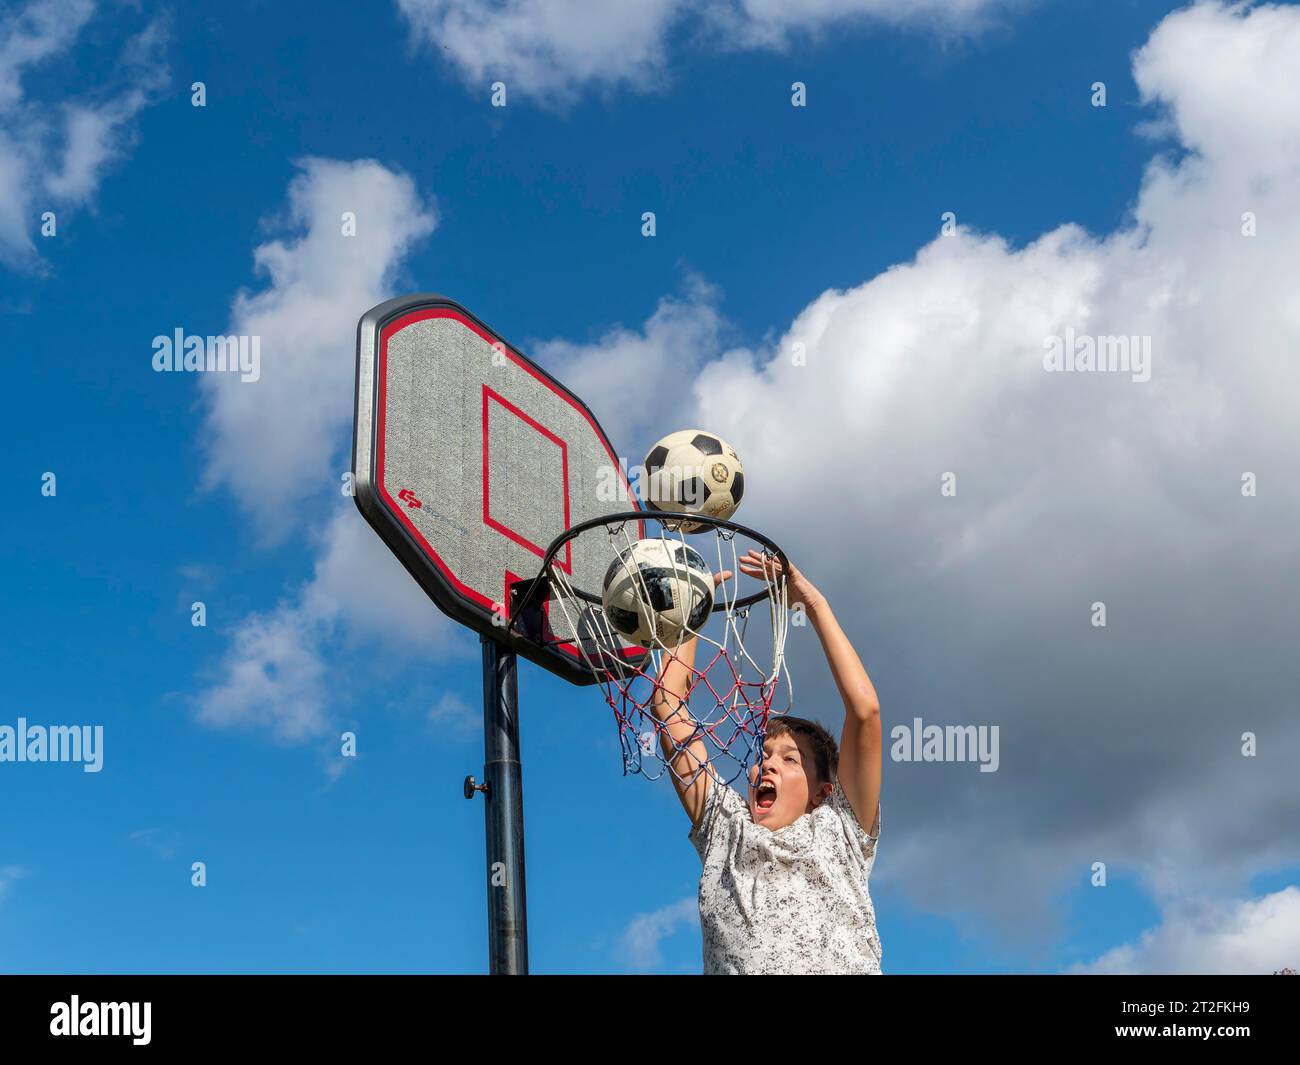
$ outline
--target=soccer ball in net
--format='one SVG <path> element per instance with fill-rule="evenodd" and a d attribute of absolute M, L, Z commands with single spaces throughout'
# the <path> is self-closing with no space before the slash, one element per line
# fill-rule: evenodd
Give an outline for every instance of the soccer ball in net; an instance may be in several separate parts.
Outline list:
<path fill-rule="evenodd" d="M 609 623 L 618 634 L 630 642 L 646 647 L 659 643 L 668 648 L 676 646 L 686 633 L 698 631 L 712 610 L 714 599 L 713 577 L 702 556 L 685 543 L 650 537 L 636 542 L 619 553 L 608 569 L 604 581 L 602 604 Z"/>

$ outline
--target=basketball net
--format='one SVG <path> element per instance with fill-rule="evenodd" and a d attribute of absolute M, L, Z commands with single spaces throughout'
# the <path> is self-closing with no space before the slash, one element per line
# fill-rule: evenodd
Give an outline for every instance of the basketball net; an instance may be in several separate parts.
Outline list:
<path fill-rule="evenodd" d="M 616 719 L 625 773 L 640 773 L 653 780 L 669 772 L 685 787 L 708 766 L 717 779 L 729 784 L 760 760 L 769 716 L 789 711 L 794 693 L 784 654 L 789 618 L 786 579 L 767 570 L 762 581 L 767 595 L 739 608 L 738 532 L 714 526 L 718 573 L 729 569 L 734 576 L 715 588 L 715 610 L 699 632 L 684 631 L 670 646 L 656 634 L 640 664 L 630 664 L 623 653 L 626 644 L 610 624 L 603 608 L 588 606 L 559 565 L 551 565 L 552 603 L 561 610 L 584 660 L 599 685 Z M 626 521 L 590 529 L 587 535 L 608 535 L 611 558 L 623 557 L 626 573 L 638 583 L 643 604 L 652 600 L 629 550 L 636 541 Z M 669 691 L 661 684 L 665 670 L 672 661 L 684 666 L 689 677 L 685 701 L 678 706 L 682 693 Z M 677 757 L 699 740 L 708 752 L 707 763 Z M 693 635 L 698 639 L 694 663 L 688 666 L 679 651 Z M 668 543 L 687 543 L 684 533 L 664 527 L 658 536 Z M 675 741 L 667 725 L 691 723 L 692 733 Z M 751 613 L 766 621 L 765 632 L 750 634 Z M 668 551 L 674 569 L 678 568 L 677 554 Z"/>

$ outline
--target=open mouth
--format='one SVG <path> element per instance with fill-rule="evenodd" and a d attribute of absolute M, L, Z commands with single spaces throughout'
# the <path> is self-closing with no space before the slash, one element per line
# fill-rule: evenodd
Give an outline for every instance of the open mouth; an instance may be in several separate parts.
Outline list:
<path fill-rule="evenodd" d="M 755 805 L 757 809 L 765 811 L 771 809 L 775 802 L 777 797 L 777 792 L 775 787 L 770 784 L 765 784 L 757 788 L 755 792 Z"/>

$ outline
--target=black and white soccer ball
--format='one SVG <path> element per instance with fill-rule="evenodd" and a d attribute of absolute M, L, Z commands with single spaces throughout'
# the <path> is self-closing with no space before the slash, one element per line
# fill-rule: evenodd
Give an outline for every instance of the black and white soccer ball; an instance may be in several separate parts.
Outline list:
<path fill-rule="evenodd" d="M 639 540 L 621 552 L 611 564 L 605 576 L 602 598 L 604 612 L 613 630 L 629 642 L 649 647 L 659 643 L 671 649 L 690 633 L 697 632 L 708 618 L 714 603 L 713 576 L 700 553 L 681 541 L 650 537 Z"/>
<path fill-rule="evenodd" d="M 682 430 L 668 435 L 655 444 L 645 459 L 646 483 L 646 500 L 654 509 L 685 514 L 702 514 L 724 519 L 730 518 L 739 506 L 744 492 L 744 468 L 736 452 L 717 435 L 702 430 Z M 686 521 L 669 526 L 690 533 L 709 527 L 704 523 Z"/>

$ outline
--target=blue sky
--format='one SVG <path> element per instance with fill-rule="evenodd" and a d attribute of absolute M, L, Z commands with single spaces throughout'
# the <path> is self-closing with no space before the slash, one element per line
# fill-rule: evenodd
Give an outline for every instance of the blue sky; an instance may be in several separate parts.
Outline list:
<path fill-rule="evenodd" d="M 348 594 L 379 600 L 314 614 L 310 595 L 355 508 L 337 489 L 350 448 L 352 329 L 371 301 L 409 291 L 445 291 L 558 372 L 574 367 L 623 453 L 636 456 L 685 409 L 642 423 L 622 409 L 593 352 L 619 362 L 621 327 L 654 349 L 656 310 L 667 300 L 705 347 L 691 373 L 712 386 L 700 408 L 762 433 L 787 418 L 816 425 L 814 407 L 738 414 L 726 353 L 768 353 L 823 293 L 860 287 L 935 241 L 944 210 L 975 234 L 999 234 L 1007 258 L 1071 222 L 1121 292 L 1130 282 L 1099 240 L 1130 231 L 1150 161 L 1178 166 L 1193 143 L 1209 161 L 1229 159 L 1212 138 L 1234 122 L 1194 124 L 1205 102 L 1154 61 L 1145 104 L 1132 57 L 1177 4 L 1084 4 L 986 4 L 988 20 L 855 18 L 769 47 L 718 48 L 686 22 L 669 24 L 647 84 L 610 77 L 553 82 L 511 71 L 509 107 L 488 107 L 486 81 L 430 45 L 398 6 L 327 4 L 309 23 L 273 4 L 89 6 L 81 32 L 21 70 L 22 102 L 0 111 L 6 145 L 28 145 L 22 216 L 0 243 L 0 304 L 12 393 L 3 527 L 5 722 L 104 724 L 105 770 L 0 763 L 0 970 L 49 972 L 484 972 L 483 806 L 460 797 L 461 778 L 482 768 L 477 644 L 430 617 L 399 640 L 384 632 L 385 587 L 352 581 Z M 970 766 L 886 766 L 885 829 L 873 884 L 888 972 L 1058 971 L 1175 928 L 1190 906 L 1295 906 L 1300 848 L 1278 834 L 1295 792 L 1218 793 L 1259 831 L 1200 885 L 1193 845 L 1157 859 L 1133 823 L 1161 826 L 1191 780 L 1228 769 L 1187 749 L 1098 761 L 1093 781 L 1122 811 L 1071 837 L 1088 805 L 1054 790 L 1052 766 L 1070 746 L 1080 714 L 1050 715 L 1042 695 L 1103 673 L 1114 706 L 1144 700 L 1194 658 L 1164 620 L 1145 617 L 1147 690 L 1118 661 L 1078 647 L 1039 688 L 986 647 L 956 653 L 885 630 L 926 633 L 921 603 L 947 618 L 974 609 L 1015 646 L 1017 613 L 959 581 L 845 596 L 856 636 L 891 717 L 954 708 L 971 689 L 1037 723 L 1005 742 L 1029 773 L 1001 773 L 978 830 L 1033 853 L 1046 837 L 1078 845 L 1042 859 L 1036 914 L 1021 927 L 996 905 L 998 877 L 906 806 L 942 779 L 948 802 L 973 804 Z M 698 971 L 701 943 L 690 910 L 700 868 L 668 786 L 622 778 L 611 716 L 597 697 L 524 666 L 521 685 L 531 959 L 533 972 Z M 294 362 L 308 414 L 317 370 L 346 385 L 304 463 L 274 462 L 278 405 L 249 413 L 194 376 L 151 372 L 152 337 L 176 328 L 217 332 L 278 316 L 267 364 Z M 357 273 L 322 340 L 291 301 L 259 296 L 310 287 L 311 188 L 324 187 L 310 160 L 373 163 L 410 183 L 391 195 L 394 224 L 423 211 L 426 231 L 379 241 Z M 211 709 L 247 643 L 307 624 L 312 677 L 295 693 L 312 727 L 286 730 L 273 708 Z M 37 236 L 40 212 L 58 198 L 36 175 L 58 164 L 60 115 L 71 101 L 106 107 L 142 93 L 107 139 L 113 150 L 85 191 L 58 200 L 58 237 Z M 798 517 L 780 513 L 775 466 L 766 514 L 791 555 L 829 560 Z M 1276 724 L 1289 712 L 1277 661 L 1262 652 L 1249 694 Z M 299 257 L 294 285 L 255 267 L 254 249 L 279 244 Z M 827 722 L 837 720 L 807 640 L 794 659 Z M 1288 496 L 1257 531 L 1263 558 L 1283 557 Z M 1019 421 L 1007 402 L 964 443 L 979 454 Z M 866 475 L 845 491 L 898 504 L 896 527 L 907 527 L 906 494 L 880 494 Z M 1025 421 L 1023 453 L 1055 453 L 1060 441 Z M 1105 892 L 1089 887 L 1090 864 L 1112 848 L 1117 857 Z M 1175 574 L 1142 598 L 1179 616 Z M 921 454 L 931 439 L 892 434 L 871 448 Z M 340 771 L 336 735 L 355 729 L 361 757 Z M 672 375 L 644 358 L 639 372 L 671 400 Z M 867 391 L 853 423 L 882 418 L 880 391 Z M 1006 812 L 1071 808 L 1031 829 Z M 943 397 L 922 419 L 965 425 Z M 1170 111 L 1193 119 L 1144 135 L 1140 127 Z M 846 538 L 840 567 L 871 570 Z M 788 106 L 793 80 L 808 83 L 809 107 Z M 1118 569 L 1101 582 L 1118 603 L 1127 586 Z M 208 887 L 190 887 L 190 862 L 207 863 Z M 1095 80 L 1107 82 L 1108 107 L 1087 106 Z M 1278 724 L 1275 767 L 1296 740 Z M 639 235 L 644 210 L 657 212 L 658 236 Z M 189 624 L 193 601 L 207 603 L 207 628 Z M 189 85 L 206 83 L 207 107 L 191 107 Z M 1225 722 L 1224 749 L 1251 722 Z M 1219 12 L 1232 33 L 1263 30 Z M 435 612 L 414 595 L 396 613 Z M 41 495 L 44 472 L 57 474 L 57 496 Z M 1229 620 L 1211 646 L 1233 647 Z M 984 573 L 1010 588 L 996 559 Z M 295 215 L 292 182 L 308 188 Z"/>

